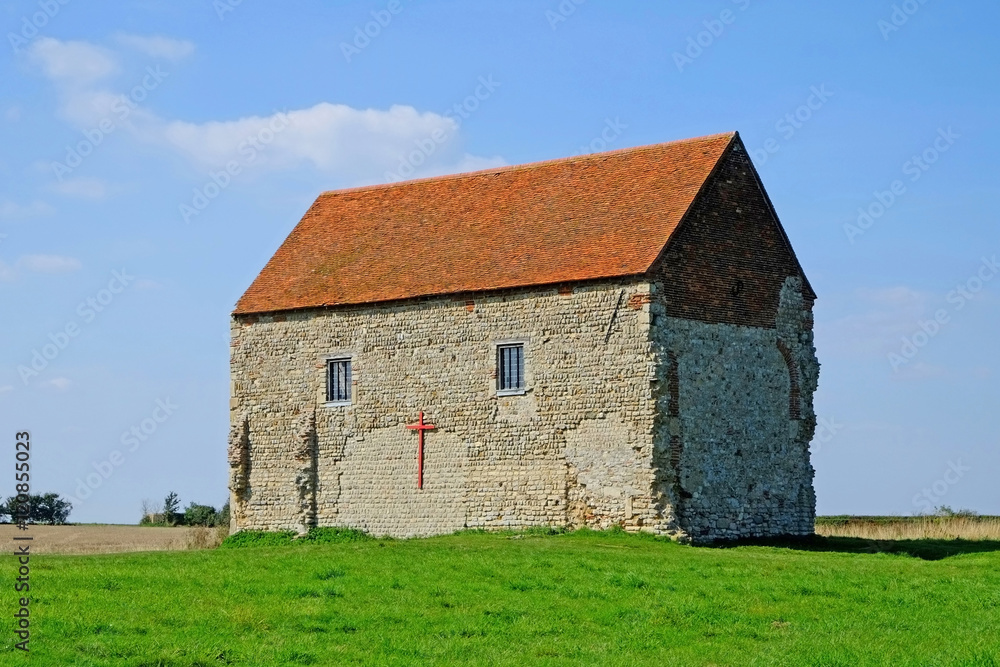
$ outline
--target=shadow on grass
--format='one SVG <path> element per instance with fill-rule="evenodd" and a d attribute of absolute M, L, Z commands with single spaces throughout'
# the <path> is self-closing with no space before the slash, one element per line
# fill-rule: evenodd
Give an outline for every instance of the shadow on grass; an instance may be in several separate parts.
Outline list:
<path fill-rule="evenodd" d="M 815 535 L 806 537 L 792 537 L 751 539 L 721 542 L 705 545 L 710 548 L 730 548 L 742 546 L 763 546 L 808 551 L 872 554 L 882 553 L 908 556 L 928 560 L 940 560 L 956 555 L 1000 551 L 1000 541 L 992 540 L 932 539 L 898 540 L 879 540 L 845 537 L 829 537 Z"/>

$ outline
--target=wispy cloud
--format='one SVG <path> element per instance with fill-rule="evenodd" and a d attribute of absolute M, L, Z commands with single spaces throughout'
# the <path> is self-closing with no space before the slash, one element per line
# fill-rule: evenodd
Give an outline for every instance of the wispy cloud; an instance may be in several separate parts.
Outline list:
<path fill-rule="evenodd" d="M 14 268 L 8 265 L 0 259 L 0 282 L 10 282 L 16 279 L 17 273 Z"/>
<path fill-rule="evenodd" d="M 40 201 L 34 201 L 29 204 L 19 204 L 9 200 L 5 200 L 0 203 L 0 219 L 5 220 L 19 220 L 48 215 L 54 212 L 55 209 L 47 203 Z"/>
<path fill-rule="evenodd" d="M 89 177 L 82 177 L 80 178 L 71 178 L 55 183 L 50 186 L 51 191 L 67 197 L 90 199 L 103 199 L 107 194 L 108 189 L 105 181 L 97 178 Z"/>
<path fill-rule="evenodd" d="M 42 386 L 55 388 L 57 390 L 64 391 L 70 387 L 72 383 L 70 379 L 63 377 L 57 377 L 41 383 Z"/>
<path fill-rule="evenodd" d="M 21 272 L 48 274 L 69 273 L 80 269 L 83 265 L 78 259 L 59 255 L 41 254 L 31 254 L 20 257 L 12 266 L 0 260 L 0 282 L 10 282 L 16 280 Z"/>
<path fill-rule="evenodd" d="M 304 165 L 347 178 L 380 177 L 384 171 L 393 169 L 407 153 L 418 150 L 421 141 L 434 143 L 431 136 L 454 136 L 458 128 L 455 120 L 435 113 L 421 112 L 410 106 L 394 105 L 387 110 L 369 109 L 360 110 L 344 105 L 324 102 L 309 108 L 265 117 L 255 116 L 229 121 L 218 121 L 199 124 L 179 121 L 168 122 L 159 129 L 159 137 L 151 135 L 203 168 L 215 167 L 246 153 L 255 152 L 259 166 L 272 169 L 292 168 Z M 480 160 L 477 164 L 492 165 L 497 161 L 465 155 L 455 146 L 445 145 L 434 155 L 427 156 L 423 169 L 445 168 L 469 161 Z M 283 115 L 287 120 L 287 128 L 273 135 L 273 141 L 263 142 L 272 134 L 269 128 L 279 122 Z M 255 143 L 268 143 L 266 150 L 254 151 Z"/>
<path fill-rule="evenodd" d="M 32 46 L 30 53 L 31 59 L 42 68 L 44 74 L 50 79 L 74 87 L 83 87 L 104 79 L 119 71 L 119 65 L 114 53 L 102 47 L 83 41 L 61 41 L 53 38 L 45 37 L 37 40 Z"/>
<path fill-rule="evenodd" d="M 161 36 L 144 36 L 120 33 L 116 37 L 116 41 L 120 44 L 154 58 L 160 58 L 170 60 L 179 60 L 193 53 L 196 47 L 191 41 L 173 39 Z"/>
<path fill-rule="evenodd" d="M 331 180 L 351 183 L 381 181 L 415 153 L 421 153 L 416 175 L 431 175 L 504 165 L 503 158 L 470 155 L 461 150 L 460 119 L 453 113 L 422 112 L 409 105 L 394 105 L 386 109 L 358 109 L 342 104 L 322 102 L 308 108 L 199 123 L 163 118 L 147 109 L 137 108 L 129 115 L 128 131 L 138 140 L 161 147 L 188 159 L 198 170 L 217 169 L 236 159 L 247 168 L 281 170 L 305 167 L 321 171 Z M 119 72 L 118 56 L 105 48 L 84 42 L 65 42 L 43 37 L 32 46 L 32 59 L 60 94 L 60 115 L 83 130 L 107 118 L 122 96 L 109 88 L 105 81 Z M 151 55 L 179 59 L 195 48 L 191 43 L 162 37 L 118 36 L 119 43 Z M 56 192 L 73 196 L 103 197 L 104 189 L 78 182 L 60 185 Z M 272 128 L 279 119 L 287 119 L 288 125 L 277 133 Z"/>
<path fill-rule="evenodd" d="M 38 254 L 22 256 L 17 262 L 17 268 L 36 273 L 55 274 L 76 271 L 82 267 L 82 263 L 77 259 L 58 255 Z"/>
<path fill-rule="evenodd" d="M 882 355 L 898 347 L 900 338 L 911 333 L 915 322 L 927 312 L 932 298 L 930 294 L 902 286 L 887 288 L 857 290 L 854 295 L 857 312 L 848 316 L 828 322 L 817 322 L 816 335 L 824 350 L 831 350 L 849 356 L 861 356 Z"/>

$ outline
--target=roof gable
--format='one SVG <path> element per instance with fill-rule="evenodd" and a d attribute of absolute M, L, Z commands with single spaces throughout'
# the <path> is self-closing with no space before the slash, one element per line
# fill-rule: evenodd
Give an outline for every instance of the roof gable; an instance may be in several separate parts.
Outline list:
<path fill-rule="evenodd" d="M 642 274 L 654 263 L 736 134 L 730 133 L 619 151 L 403 183 L 328 192 L 319 197 L 237 303 L 236 314 L 244 314 L 374 302 Z"/>

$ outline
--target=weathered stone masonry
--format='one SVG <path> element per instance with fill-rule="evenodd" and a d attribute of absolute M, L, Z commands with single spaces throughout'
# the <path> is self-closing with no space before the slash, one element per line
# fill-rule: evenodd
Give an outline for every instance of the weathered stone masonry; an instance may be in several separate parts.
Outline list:
<path fill-rule="evenodd" d="M 812 404 L 819 368 L 812 342 L 812 294 L 753 169 L 738 139 L 728 150 L 662 254 L 647 275 L 358 305 L 232 316 L 232 422 L 229 452 L 233 529 L 306 530 L 312 526 L 348 526 L 395 536 L 432 535 L 461 529 L 557 525 L 625 528 L 700 540 L 812 532 L 815 502 L 808 448 L 816 424 Z M 526 390 L 523 395 L 496 395 L 496 345 L 507 342 L 524 343 Z M 353 386 L 350 405 L 326 405 L 326 358 L 351 357 Z M 437 428 L 425 436 L 424 489 L 417 489 L 417 436 L 406 428 L 422 412 Z"/>
<path fill-rule="evenodd" d="M 649 294 L 648 283 L 579 286 L 561 295 L 555 288 L 476 297 L 473 307 L 449 298 L 233 320 L 233 419 L 247 421 L 252 462 L 250 492 L 235 515 L 247 517 L 237 528 L 302 529 L 312 520 L 300 506 L 303 495 L 315 494 L 315 521 L 320 525 L 352 525 L 378 534 L 424 535 L 471 527 L 503 527 L 556 524 L 668 528 L 669 520 L 651 503 L 654 358 L 648 335 L 648 305 L 619 308 L 606 345 L 604 338 L 619 295 Z M 495 344 L 508 339 L 525 342 L 527 391 L 523 396 L 496 396 Z M 325 406 L 325 357 L 343 355 L 352 357 L 354 386 L 351 406 Z M 436 426 L 425 442 L 424 490 L 416 489 L 416 436 L 405 428 L 421 409 Z M 302 492 L 308 473 L 301 416 L 315 414 L 315 487 Z"/>

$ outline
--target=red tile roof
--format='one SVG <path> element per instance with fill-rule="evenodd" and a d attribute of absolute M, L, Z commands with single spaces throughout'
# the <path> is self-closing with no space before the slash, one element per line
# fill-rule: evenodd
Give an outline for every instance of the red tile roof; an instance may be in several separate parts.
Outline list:
<path fill-rule="evenodd" d="M 552 161 L 414 181 L 322 193 L 241 298 L 234 312 L 245 314 L 362 303 L 643 274 L 650 268 L 736 134 L 718 135 Z"/>

